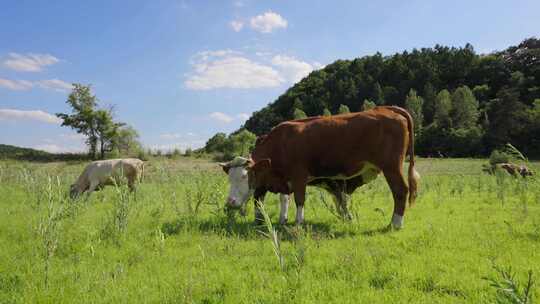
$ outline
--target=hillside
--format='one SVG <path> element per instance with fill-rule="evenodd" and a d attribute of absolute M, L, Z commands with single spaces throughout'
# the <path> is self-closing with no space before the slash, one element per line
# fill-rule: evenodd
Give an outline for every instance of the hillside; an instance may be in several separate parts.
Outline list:
<path fill-rule="evenodd" d="M 276 100 L 252 115 L 243 127 L 257 135 L 265 134 L 274 126 L 283 121 L 292 119 L 295 109 L 300 109 L 310 116 L 321 115 L 326 109 L 336 113 L 341 104 L 348 106 L 351 111 L 360 111 L 366 99 L 378 105 L 397 105 L 406 107 L 413 112 L 418 128 L 417 152 L 422 155 L 473 156 L 486 155 L 494 148 L 510 142 L 531 156 L 540 156 L 540 61 L 540 40 L 530 37 L 517 46 L 512 46 L 503 51 L 489 54 L 477 54 L 471 44 L 459 48 L 436 45 L 432 48 L 415 49 L 390 56 L 383 56 L 379 53 L 352 60 L 338 60 L 322 69 L 315 71 L 290 88 Z M 438 110 L 445 101 L 445 89 L 449 95 L 448 108 L 444 114 L 448 116 L 445 124 L 437 120 Z M 462 119 L 464 110 L 470 111 L 464 115 L 469 117 L 469 122 Z"/>
<path fill-rule="evenodd" d="M 62 160 L 73 160 L 86 158 L 86 156 L 75 154 L 54 154 L 39 150 L 28 148 L 14 146 L 10 145 L 0 144 L 0 159 L 6 159 L 29 160 L 43 161 Z"/>

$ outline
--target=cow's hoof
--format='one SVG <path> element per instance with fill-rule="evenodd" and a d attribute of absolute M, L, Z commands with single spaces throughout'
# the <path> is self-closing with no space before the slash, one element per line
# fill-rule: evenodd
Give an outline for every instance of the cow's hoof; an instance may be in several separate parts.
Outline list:
<path fill-rule="evenodd" d="M 390 226 L 395 230 L 399 230 L 403 228 L 403 216 L 401 216 L 397 214 L 393 214 L 392 220 Z"/>

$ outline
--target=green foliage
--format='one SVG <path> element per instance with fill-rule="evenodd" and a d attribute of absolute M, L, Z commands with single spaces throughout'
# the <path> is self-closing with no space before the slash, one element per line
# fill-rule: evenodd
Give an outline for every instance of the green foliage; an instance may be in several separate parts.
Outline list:
<path fill-rule="evenodd" d="M 449 128 L 452 124 L 450 116 L 450 113 L 452 109 L 452 102 L 450 93 L 446 90 L 440 91 L 436 97 L 435 102 L 434 121 L 439 127 L 444 128 Z"/>
<path fill-rule="evenodd" d="M 307 116 L 305 112 L 300 109 L 296 108 L 293 113 L 293 118 L 296 119 L 302 119 L 307 118 Z"/>
<path fill-rule="evenodd" d="M 490 153 L 489 162 L 492 166 L 493 165 L 500 163 L 506 163 L 510 162 L 510 155 L 509 155 L 503 151 L 497 150 L 493 150 L 491 154 Z"/>
<path fill-rule="evenodd" d="M 205 145 L 205 152 L 208 153 L 223 152 L 223 149 L 224 151 L 227 140 L 227 135 L 224 133 L 222 133 L 221 132 L 216 134 L 207 141 Z"/>
<path fill-rule="evenodd" d="M 377 106 L 376 103 L 366 99 L 365 101 L 364 99 L 362 110 L 365 111 L 375 108 Z"/>
<path fill-rule="evenodd" d="M 323 113 L 322 115 L 326 117 L 328 117 L 332 115 L 330 111 L 329 112 L 328 108 L 324 108 Z"/>
<path fill-rule="evenodd" d="M 428 82 L 424 85 L 423 92 L 422 97 L 423 95 L 424 102 L 422 108 L 423 115 L 424 125 L 428 125 L 432 123 L 433 122 L 436 105 L 436 101 L 437 95 L 435 89 L 432 84 Z"/>
<path fill-rule="evenodd" d="M 246 122 L 244 127 L 257 135 L 265 134 L 280 122 L 294 118 L 294 109 L 300 109 L 308 116 L 320 115 L 326 107 L 333 113 L 339 113 L 340 105 L 344 105 L 354 112 L 363 110 L 363 100 L 371 100 L 378 105 L 385 104 L 411 108 L 409 92 L 414 89 L 424 101 L 420 110 L 414 110 L 417 121 L 420 111 L 423 117 L 421 124 L 417 124 L 416 131 L 420 136 L 428 126 L 432 135 L 435 128 L 443 128 L 439 133 L 450 133 L 452 129 L 473 129 L 482 124 L 482 147 L 473 155 L 485 155 L 502 143 L 510 142 L 533 157 L 540 157 L 540 140 L 534 134 L 540 133 L 540 122 L 532 109 L 535 99 L 540 99 L 540 77 L 537 70 L 540 65 L 540 39 L 530 38 L 501 52 L 478 55 L 470 44 L 458 48 L 437 45 L 432 48 L 415 49 L 384 57 L 380 53 L 351 60 L 338 60 L 311 74 L 290 88 L 272 103 L 254 114 Z M 415 151 L 422 155 L 432 154 L 432 151 L 419 148 Z M 515 101 L 509 100 L 507 91 L 516 92 Z M 428 143 L 424 137 L 424 146 L 435 146 L 439 143 Z M 445 146 L 452 147 L 452 143 L 447 142 Z M 462 135 L 465 131 L 453 132 Z M 515 123 L 521 121 L 520 127 Z M 478 133 L 475 129 L 471 134 Z"/>
<path fill-rule="evenodd" d="M 90 155 L 94 158 L 96 158 L 98 139 L 95 112 L 97 105 L 97 100 L 96 96 L 92 94 L 90 86 L 85 86 L 81 84 L 73 84 L 73 89 L 66 102 L 72 109 L 72 114 L 57 113 L 56 116 L 63 120 L 62 126 L 67 126 L 72 128 L 77 132 L 86 136 L 87 138 L 86 143 L 88 144 L 90 151 Z"/>
<path fill-rule="evenodd" d="M 236 156 L 248 156 L 255 144 L 256 136 L 252 133 L 244 129 L 232 134 L 227 137 L 224 133 L 219 133 L 207 141 L 204 151 L 207 153 L 214 154 L 216 160 L 228 160 L 232 159 Z"/>
<path fill-rule="evenodd" d="M 99 151 L 101 159 L 105 158 L 105 153 L 110 152 L 116 148 L 121 152 L 131 153 L 141 147 L 137 140 L 138 134 L 132 127 L 128 127 L 123 123 L 113 121 L 113 113 L 112 109 L 98 109 L 98 101 L 95 95 L 92 94 L 91 87 L 80 84 L 74 84 L 73 89 L 66 102 L 72 109 L 72 114 L 58 113 L 55 115 L 62 120 L 62 126 L 67 126 L 72 128 L 77 132 L 86 136 L 86 142 L 89 147 L 89 151 L 92 158 L 96 158 Z"/>
<path fill-rule="evenodd" d="M 491 286 L 495 288 L 497 292 L 497 303 L 504 304 L 528 304 L 533 303 L 533 287 L 535 283 L 533 279 L 533 274 L 532 270 L 528 270 L 528 277 L 527 282 L 524 286 L 517 280 L 516 275 L 513 271 L 511 266 L 505 268 L 494 265 L 493 267 L 499 276 L 500 277 L 486 277 L 485 280 L 489 281 Z"/>
<path fill-rule="evenodd" d="M 422 97 L 417 96 L 417 92 L 413 89 L 411 89 L 408 94 L 405 103 L 405 107 L 411 115 L 413 119 L 414 123 L 415 133 L 419 134 L 423 124 L 423 114 L 422 109 L 424 101 Z"/>
<path fill-rule="evenodd" d="M 142 151 L 142 146 L 139 139 L 139 135 L 137 131 L 133 127 L 126 125 L 124 125 L 117 130 L 117 134 L 114 139 L 114 145 L 118 150 L 120 155 L 127 156 L 133 156 L 137 154 L 141 149 Z"/>
<path fill-rule="evenodd" d="M 452 109 L 450 114 L 452 121 L 452 126 L 456 128 L 471 128 L 476 126 L 478 119 L 479 115 L 478 106 L 479 106 L 478 102 L 474 96 L 473 92 L 467 86 L 463 86 L 456 89 L 453 93 L 451 97 L 452 103 Z"/>
<path fill-rule="evenodd" d="M 343 114 L 350 113 L 349 107 L 346 105 L 341 104 L 339 107 L 338 112 L 338 114 Z"/>

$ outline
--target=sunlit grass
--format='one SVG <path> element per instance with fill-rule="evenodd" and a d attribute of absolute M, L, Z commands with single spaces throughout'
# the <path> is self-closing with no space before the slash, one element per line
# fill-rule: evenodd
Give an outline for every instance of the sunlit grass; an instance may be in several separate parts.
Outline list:
<path fill-rule="evenodd" d="M 66 198 L 68 187 L 84 167 L 82 163 L 52 163 L 0 162 L 0 303 L 64 303 L 68 302 L 121 303 L 147 302 L 158 303 L 458 303 L 483 303 L 500 301 L 505 278 L 496 269 L 512 269 L 511 278 L 515 284 L 527 285 L 530 271 L 534 280 L 540 272 L 540 180 L 484 175 L 481 170 L 482 160 L 450 159 L 418 160 L 418 170 L 422 176 L 417 204 L 406 212 L 404 230 L 385 233 L 393 207 L 390 190 L 382 177 L 356 191 L 352 197 L 353 222 L 342 222 L 331 212 L 329 195 L 314 188 L 309 189 L 305 212 L 306 226 L 298 230 L 292 223 L 284 227 L 278 225 L 279 204 L 277 195 L 267 195 L 264 208 L 272 225 L 253 227 L 253 204 L 249 205 L 247 217 L 237 216 L 232 223 L 222 210 L 228 186 L 225 176 L 217 165 L 204 161 L 184 158 L 176 161 L 150 161 L 144 181 L 134 196 L 124 187 L 109 187 L 85 200 L 70 201 Z M 527 296 L 536 301 L 540 298 L 540 287 L 533 284 Z M 291 207 L 289 218 L 294 218 L 295 207 Z"/>

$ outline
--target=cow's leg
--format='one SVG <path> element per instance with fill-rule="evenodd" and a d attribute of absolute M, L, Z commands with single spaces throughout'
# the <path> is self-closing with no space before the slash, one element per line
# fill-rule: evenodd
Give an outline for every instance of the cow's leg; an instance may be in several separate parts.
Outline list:
<path fill-rule="evenodd" d="M 260 206 L 262 206 L 264 199 L 265 195 L 267 191 L 262 189 L 256 189 L 254 193 L 254 200 L 255 208 L 254 206 L 255 220 L 255 224 L 258 225 L 262 224 L 264 221 L 264 217 L 260 209 Z"/>
<path fill-rule="evenodd" d="M 92 192 L 96 190 L 97 188 L 98 190 L 99 185 L 99 181 L 93 181 L 91 182 L 86 194 L 86 198 L 88 199 L 88 198 Z"/>
<path fill-rule="evenodd" d="M 289 196 L 285 194 L 280 194 L 280 217 L 279 222 L 281 225 L 285 225 L 287 223 L 288 217 L 288 210 L 289 200 Z"/>
<path fill-rule="evenodd" d="M 391 226 L 396 229 L 401 229 L 403 225 L 403 219 L 406 206 L 406 201 L 408 193 L 408 187 L 405 181 L 405 179 L 402 173 L 398 168 L 401 167 L 397 167 L 393 170 L 384 171 L 384 175 L 388 183 L 393 195 L 394 201 L 394 210 L 391 223 Z"/>
<path fill-rule="evenodd" d="M 306 184 L 306 179 L 299 179 L 295 181 L 294 181 L 292 186 L 293 188 L 294 195 L 296 207 L 296 220 L 294 224 L 299 225 L 303 224 L 304 220 L 304 207 L 306 188 L 307 182 Z"/>
<path fill-rule="evenodd" d="M 346 221 L 352 220 L 352 216 L 349 211 L 348 208 L 349 197 L 348 194 L 343 191 L 339 191 L 334 195 L 337 202 L 337 205 L 339 205 L 339 207 L 338 211 L 340 216 L 343 220 L 348 220 Z"/>

